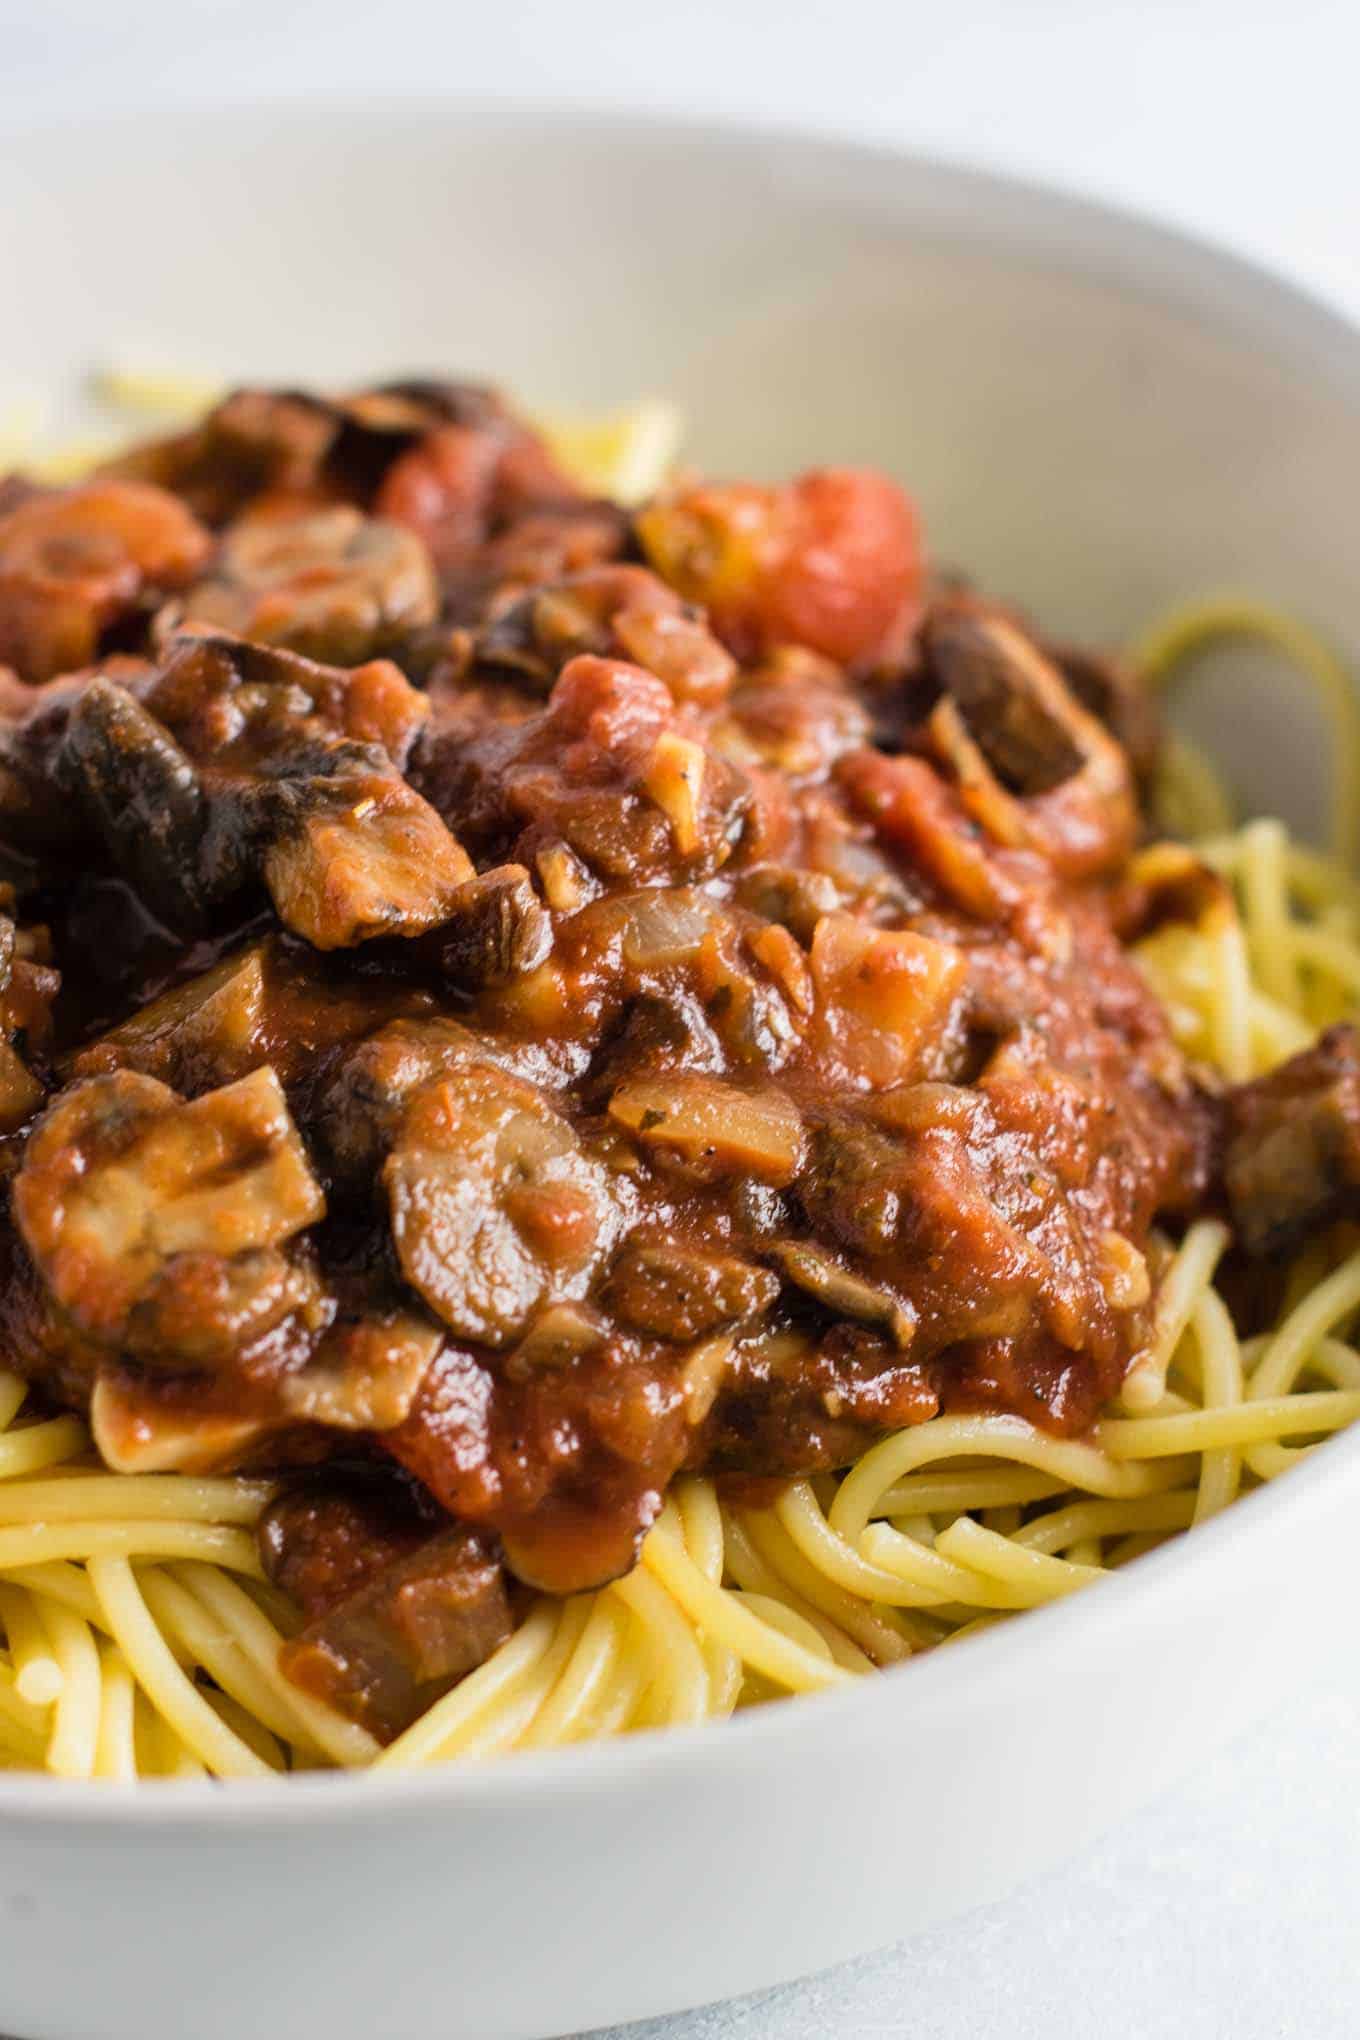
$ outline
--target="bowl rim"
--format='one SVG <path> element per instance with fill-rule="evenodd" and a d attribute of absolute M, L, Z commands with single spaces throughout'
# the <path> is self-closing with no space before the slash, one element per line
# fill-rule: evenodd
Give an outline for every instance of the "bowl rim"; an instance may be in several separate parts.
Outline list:
<path fill-rule="evenodd" d="M 968 1680 L 1004 1682 L 1007 1666 L 1062 1647 L 1066 1634 L 1096 1643 L 1151 1601 L 1231 1560 L 1229 1548 L 1291 1533 L 1342 1489 L 1360 1490 L 1359 1424 L 1319 1446 L 1308 1461 L 1102 1584 L 1097 1594 L 1076 1594 L 845 1687 L 751 1709 L 736 1717 L 459 1766 L 457 1762 L 402 1772 L 316 1771 L 259 1781 L 143 1780 L 129 1786 L 20 1773 L 0 1774 L 0 1820 L 27 1828 L 269 1828 L 379 1817 L 406 1819 L 438 1810 L 518 1804 L 555 1797 L 577 1803 L 669 1772 L 744 1770 L 755 1752 L 781 1751 L 781 1762 L 907 1702 L 908 1689 L 935 1707 Z M 622 149 L 679 143 L 687 149 L 791 153 L 807 164 L 901 183 L 898 222 L 932 209 L 966 226 L 974 241 L 1018 229 L 1015 253 L 1102 277 L 1132 297 L 1170 299 L 1208 324 L 1275 335 L 1295 363 L 1325 368 L 1360 410 L 1360 327 L 1332 302 L 1244 255 L 1122 205 L 951 157 L 775 122 L 729 116 L 704 117 L 493 95 L 419 92 L 234 95 L 173 105 L 131 102 L 76 119 L 42 112 L 0 116 L 0 151 L 81 135 L 81 143 L 132 127 L 172 131 L 288 123 L 355 134 L 453 120 L 488 134 L 528 126 L 566 147 L 585 141 Z"/>

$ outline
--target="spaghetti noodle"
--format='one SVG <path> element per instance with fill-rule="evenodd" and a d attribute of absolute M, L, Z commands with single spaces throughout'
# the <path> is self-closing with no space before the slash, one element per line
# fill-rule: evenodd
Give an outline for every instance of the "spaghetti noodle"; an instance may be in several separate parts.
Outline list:
<path fill-rule="evenodd" d="M 279 1655 L 301 1618 L 262 1573 L 254 1529 L 272 1494 L 269 1482 L 244 1478 L 102 1471 L 81 1420 L 30 1409 L 18 1374 L 0 1375 L 0 1764 L 78 1779 L 253 1778 L 300 1767 L 404 1769 L 704 1720 L 779 1696 L 829 1689 L 1093 1584 L 1287 1470 L 1360 1413 L 1360 1249 L 1350 1228 L 1334 1226 L 1300 1250 L 1274 1324 L 1244 1341 L 1214 1281 L 1230 1235 L 1216 1218 L 1197 1219 L 1176 1246 L 1160 1239 L 1154 1335 L 1126 1376 L 1121 1402 L 1084 1440 L 1059 1439 L 1015 1416 L 946 1414 L 884 1436 L 843 1472 L 789 1482 L 773 1500 L 737 1499 L 699 1475 L 676 1480 L 631 1572 L 594 1592 L 536 1598 L 505 1642 L 386 1745 L 284 1676 Z M 1230 831 L 1211 775 L 1180 757 L 1176 795 L 1210 830 L 1196 857 L 1162 846 L 1142 853 L 1134 872 L 1213 873 L 1199 916 L 1155 929 L 1135 951 L 1185 1052 L 1241 1082 L 1303 1048 L 1360 1000 L 1360 885 L 1267 819 Z M 1234 606 L 1187 614 L 1150 642 L 1145 661 L 1160 680 L 1188 651 L 1223 632 L 1262 635 L 1311 672 L 1348 736 L 1337 752 L 1336 847 L 1352 849 L 1360 810 L 1360 743 L 1352 743 L 1350 697 L 1330 655 L 1274 616 Z M 649 493 L 632 444 L 628 491 Z M 653 454 L 667 436 L 654 416 L 647 424 Z"/>

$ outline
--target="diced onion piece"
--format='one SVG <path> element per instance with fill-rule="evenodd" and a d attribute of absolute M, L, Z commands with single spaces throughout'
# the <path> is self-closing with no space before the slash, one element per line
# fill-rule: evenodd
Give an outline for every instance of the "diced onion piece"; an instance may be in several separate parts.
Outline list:
<path fill-rule="evenodd" d="M 689 856 L 698 848 L 700 837 L 698 819 L 704 771 L 704 754 L 699 744 L 672 731 L 665 731 L 657 739 L 644 775 L 645 789 L 670 820 L 676 851 L 682 856 Z"/>
<path fill-rule="evenodd" d="M 258 1418 L 180 1409 L 118 1368 L 102 1367 L 92 1390 L 89 1417 L 94 1443 L 104 1464 L 121 1475 L 165 1472 L 202 1473 L 229 1465 L 265 1435 L 268 1427 Z"/>
<path fill-rule="evenodd" d="M 1145 1256 L 1125 1235 L 1115 1230 L 1108 1230 L 1100 1236 L 1097 1274 L 1107 1301 L 1112 1309 L 1126 1311 L 1140 1308 L 1149 1301 L 1151 1293 L 1151 1280 Z"/>
<path fill-rule="evenodd" d="M 687 1420 L 691 1426 L 699 1426 L 709 1414 L 723 1381 L 734 1346 L 734 1339 L 729 1334 L 720 1334 L 700 1342 L 691 1350 L 682 1372 L 682 1388 L 685 1399 Z"/>

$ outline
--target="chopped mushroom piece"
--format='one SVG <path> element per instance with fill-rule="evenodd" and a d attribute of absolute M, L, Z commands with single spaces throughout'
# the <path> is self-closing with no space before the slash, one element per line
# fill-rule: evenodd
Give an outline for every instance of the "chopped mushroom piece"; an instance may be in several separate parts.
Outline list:
<path fill-rule="evenodd" d="M 1224 1184 L 1241 1244 L 1254 1256 L 1284 1251 L 1303 1231 L 1360 1206 L 1360 1033 L 1352 1026 L 1337 1026 L 1309 1048 L 1265 1076 L 1232 1091 L 1227 1098 Z"/>
<path fill-rule="evenodd" d="M 321 950 L 347 948 L 382 935 L 412 936 L 443 923 L 474 870 L 465 852 L 428 804 L 399 779 L 355 774 L 313 782 L 319 797 L 264 851 L 263 874 L 283 924 Z"/>
<path fill-rule="evenodd" d="M 26 1244 L 51 1292 L 84 1334 L 109 1343 L 157 1347 L 167 1321 L 182 1329 L 196 1311 L 202 1340 L 235 1344 L 248 1324 L 254 1330 L 297 1302 L 296 1280 L 280 1257 L 269 1252 L 324 1215 L 325 1206 L 273 1070 L 265 1069 L 187 1104 L 157 1079 L 126 1071 L 79 1081 L 60 1094 L 33 1133 L 13 1189 L 14 1211 Z"/>
<path fill-rule="evenodd" d="M 945 690 L 959 707 L 1001 781 L 1012 792 L 1032 795 L 1049 791 L 1079 770 L 1084 757 L 1067 725 L 1053 712 L 1053 705 L 1032 683 L 1032 668 L 1015 654 L 1016 633 L 972 606 L 943 606 L 928 614 L 922 632 L 927 659 Z"/>
<path fill-rule="evenodd" d="M 657 1337 L 683 1343 L 760 1315 L 776 1298 L 779 1283 L 769 1270 L 735 1255 L 714 1253 L 679 1243 L 633 1238 L 625 1243 L 601 1293 L 602 1302 L 626 1324 Z"/>
<path fill-rule="evenodd" d="M 586 1154 L 569 1125 L 534 1087 L 486 1064 L 468 1064 L 427 1085 L 414 1099 L 384 1170 L 396 1250 L 406 1278 L 442 1320 L 460 1337 L 498 1347 L 514 1342 L 543 1303 L 580 1298 L 613 1242 L 617 1221 L 603 1166 Z"/>
<path fill-rule="evenodd" d="M 60 753 L 59 768 L 78 795 L 116 864 L 156 913 L 171 926 L 193 927 L 204 906 L 198 856 L 206 824 L 207 805 L 199 773 L 172 736 L 126 689 L 101 676 L 94 677 L 73 705 Z"/>
<path fill-rule="evenodd" d="M 510 863 L 469 879 L 452 898 L 440 927 L 428 940 L 441 976 L 450 984 L 471 992 L 531 973 L 545 961 L 554 940 L 551 920 L 534 891 L 525 867 Z"/>
<path fill-rule="evenodd" d="M 204 886 L 213 898 L 226 898 L 260 873 L 286 926 L 320 949 L 349 947 L 379 935 L 413 935 L 441 922 L 455 890 L 472 876 L 472 865 L 440 819 L 395 769 L 427 710 L 396 668 L 380 660 L 346 674 L 276 649 L 225 638 L 188 639 L 175 643 L 146 700 L 197 767 L 207 793 L 207 824 L 198 863 Z"/>
<path fill-rule="evenodd" d="M 406 1419 L 425 1374 L 440 1347 L 443 1335 L 438 1326 L 416 1311 L 393 1307 L 355 1317 L 342 1317 L 328 1329 L 304 1370 L 284 1377 L 280 1396 L 290 1415 L 342 1430 L 380 1432 L 392 1429 Z"/>
<path fill-rule="evenodd" d="M 157 1077 L 190 1096 L 241 1077 L 267 1061 L 295 1098 L 296 1110 L 310 1104 L 347 1043 L 369 1036 L 386 1015 L 426 1012 L 432 996 L 392 975 L 381 987 L 349 968 L 329 967 L 305 948 L 276 934 L 246 945 L 212 967 L 172 987 L 118 1025 L 69 1053 L 59 1064 L 64 1075 L 84 1077 L 126 1067 Z M 308 1131 L 323 1130 L 312 1113 Z"/>
<path fill-rule="evenodd" d="M 176 1371 L 190 1366 L 210 1370 L 220 1365 L 236 1366 L 244 1351 L 285 1325 L 293 1328 L 324 1319 L 330 1306 L 309 1259 L 270 1247 L 225 1254 L 209 1248 L 187 1248 L 166 1256 L 131 1310 L 122 1342 L 126 1352 L 148 1366 Z"/>
<path fill-rule="evenodd" d="M 333 1482 L 284 1493 L 271 1505 L 262 1523 L 261 1545 L 269 1575 L 304 1608 L 308 1625 L 284 1646 L 282 1666 L 299 1685 L 388 1738 L 398 1732 L 458 1677 L 482 1662 L 511 1631 L 511 1618 L 502 1572 L 489 1541 L 466 1529 L 451 1528 L 432 1535 L 428 1525 L 375 1488 Z"/>
<path fill-rule="evenodd" d="M 523 1377 L 541 1369 L 564 1369 L 583 1356 L 601 1349 L 607 1341 L 607 1325 L 598 1315 L 579 1303 L 550 1304 L 537 1315 L 507 1361 L 507 1373 Z"/>
<path fill-rule="evenodd" d="M 193 1375 L 166 1378 L 116 1360 L 105 1360 L 99 1368 L 89 1400 L 89 1422 L 94 1444 L 104 1464 L 117 1473 L 206 1473 L 234 1469 L 268 1438 L 274 1425 L 260 1414 L 206 1407 L 201 1384 Z"/>
<path fill-rule="evenodd" d="M 82 1078 L 120 1068 L 136 1069 L 187 1092 L 242 1076 L 259 1063 L 267 996 L 266 961 L 274 945 L 269 941 L 254 944 L 141 1008 L 126 1021 L 81 1048 L 71 1059 L 71 1073 Z"/>

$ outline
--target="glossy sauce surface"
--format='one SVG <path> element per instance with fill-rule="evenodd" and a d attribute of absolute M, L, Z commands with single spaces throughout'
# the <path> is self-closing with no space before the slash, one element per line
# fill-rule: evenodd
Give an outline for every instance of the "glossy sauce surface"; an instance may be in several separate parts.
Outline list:
<path fill-rule="evenodd" d="M 267 1561 L 308 1615 L 294 1674 L 387 1733 L 496 1644 L 524 1587 L 576 1592 L 625 1571 L 678 1469 L 760 1480 L 844 1465 L 880 1431 L 960 1408 L 1012 1411 L 1066 1435 L 1087 1429 L 1149 1331 L 1153 1221 L 1175 1226 L 1208 1192 L 1216 1115 L 1123 947 L 1150 712 L 1116 666 L 1044 647 L 1011 613 L 931 581 L 910 502 L 882 475 L 830 469 L 778 488 L 683 482 L 635 515 L 583 497 L 496 398 L 453 385 L 409 384 L 343 401 L 245 391 L 196 429 L 73 491 L 9 489 L 0 522 L 1 846 L 10 883 L 0 1107 L 11 1193 L 3 1313 L 9 1350 L 58 1399 L 84 1407 L 113 1466 L 288 1469 L 263 1534 Z"/>

